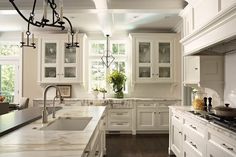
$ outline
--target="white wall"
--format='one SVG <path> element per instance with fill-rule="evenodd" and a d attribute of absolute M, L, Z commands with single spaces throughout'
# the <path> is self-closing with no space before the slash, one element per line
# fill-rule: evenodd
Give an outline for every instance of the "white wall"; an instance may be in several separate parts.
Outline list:
<path fill-rule="evenodd" d="M 228 102 L 231 104 L 231 107 L 236 107 L 236 69 L 235 71 L 236 65 L 236 53 L 232 54 L 229 54 L 225 56 L 225 82 L 224 97 L 225 103 Z"/>

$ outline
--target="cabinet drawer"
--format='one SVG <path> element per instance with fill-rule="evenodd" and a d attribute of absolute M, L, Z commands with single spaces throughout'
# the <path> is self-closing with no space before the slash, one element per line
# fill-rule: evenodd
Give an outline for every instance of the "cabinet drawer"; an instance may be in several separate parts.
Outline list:
<path fill-rule="evenodd" d="M 186 157 L 203 157 L 202 153 L 200 152 L 196 149 L 195 148 L 191 143 L 188 142 L 190 141 L 185 141 L 183 144 L 183 156 Z"/>
<path fill-rule="evenodd" d="M 108 119 L 111 120 L 128 120 L 132 118 L 132 110 L 118 109 L 114 109 L 112 110 L 108 110 Z"/>
<path fill-rule="evenodd" d="M 115 130 L 113 131 L 120 130 L 131 130 L 132 128 L 132 126 L 131 121 L 108 121 L 108 124 L 107 129 L 110 130 Z"/>
<path fill-rule="evenodd" d="M 235 157 L 236 155 L 236 141 L 226 136 L 222 135 L 222 133 L 217 133 L 216 131 L 209 129 L 208 136 L 207 148 L 207 152 L 208 156 L 216 157 L 220 157 L 221 155 L 219 154 L 224 154 L 224 157 Z M 215 153 L 218 152 L 220 153 Z"/>
<path fill-rule="evenodd" d="M 146 107 L 144 108 L 150 107 L 154 107 L 158 106 L 154 103 L 141 103 L 137 104 L 137 107 L 139 108 Z"/>
<path fill-rule="evenodd" d="M 202 138 L 200 139 L 205 139 L 207 134 L 206 130 L 206 126 L 199 123 L 198 122 L 188 118 L 185 118 L 184 121 L 184 131 L 185 131 L 192 135 L 193 136 L 197 137 L 195 138 L 197 139 Z"/>
<path fill-rule="evenodd" d="M 193 149 L 196 153 L 197 154 L 199 155 L 197 156 L 205 156 L 206 152 L 206 144 L 205 139 L 199 138 L 199 137 L 194 135 L 190 132 L 186 132 L 185 127 L 183 131 L 184 135 L 184 145 L 189 145 L 187 146 L 192 148 L 190 149 Z"/>

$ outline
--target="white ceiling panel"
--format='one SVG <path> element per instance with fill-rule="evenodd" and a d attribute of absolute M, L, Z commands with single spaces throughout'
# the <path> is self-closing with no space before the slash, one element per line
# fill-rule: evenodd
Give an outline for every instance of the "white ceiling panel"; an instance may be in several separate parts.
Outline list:
<path fill-rule="evenodd" d="M 176 26 L 181 19 L 178 15 L 184 5 L 184 0 L 64 0 L 64 16 L 68 17 L 71 20 L 73 27 L 78 28 L 82 32 L 97 32 L 97 31 L 105 33 L 105 32 L 110 31 L 113 33 L 122 31 L 129 32 L 135 32 L 135 30 L 146 29 L 154 30 L 163 29 L 170 30 Z M 14 12 L 10 2 L 7 0 L 0 0 L 0 20 L 1 18 L 0 32 L 5 31 L 26 30 L 26 23 L 19 15 Z M 33 0 L 15 0 L 16 3 L 26 16 L 27 18 L 32 7 Z M 38 1 L 35 19 L 39 20 L 42 16 L 42 0 L 38 0 Z M 32 27 L 33 30 L 53 30 L 56 28 L 49 28 L 41 29 L 43 28 Z M 60 0 L 56 0 L 57 3 Z M 94 1 L 96 1 L 96 6 L 94 2 Z M 106 6 L 105 8 L 101 6 Z"/>

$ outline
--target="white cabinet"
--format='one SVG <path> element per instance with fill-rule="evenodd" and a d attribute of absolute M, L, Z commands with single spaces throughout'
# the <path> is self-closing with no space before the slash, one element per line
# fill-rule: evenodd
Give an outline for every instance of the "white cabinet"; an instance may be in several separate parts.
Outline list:
<path fill-rule="evenodd" d="M 156 130 L 157 126 L 156 109 L 156 104 L 139 104 L 137 107 L 137 130 Z"/>
<path fill-rule="evenodd" d="M 188 5 L 181 11 L 180 15 L 183 19 L 183 30 L 184 38 L 180 41 L 183 45 L 184 55 L 196 54 L 203 51 L 207 49 L 211 46 L 221 42 L 226 41 L 234 37 L 236 33 L 235 28 L 234 30 L 236 20 L 235 16 L 236 14 L 235 10 L 236 2 L 235 0 L 197 0 L 199 1 L 188 0 Z"/>
<path fill-rule="evenodd" d="M 49 36 L 43 36 L 40 41 L 41 46 L 40 53 L 39 61 L 40 69 L 40 78 L 39 78 L 41 83 L 78 83 L 82 82 L 82 77 L 83 55 L 84 41 L 86 37 L 84 34 L 80 34 L 79 37 L 80 48 L 66 48 L 67 42 L 66 35 L 63 35 L 53 34 Z"/>
<path fill-rule="evenodd" d="M 106 127 L 106 131 L 110 131 L 108 132 L 115 131 L 120 131 L 131 132 L 135 134 L 135 130 L 134 126 L 135 122 L 134 115 L 134 110 L 135 110 L 133 106 L 132 101 L 122 100 L 109 100 L 107 103 L 107 116 L 106 123 L 107 123 Z"/>
<path fill-rule="evenodd" d="M 212 129 L 209 129 L 208 135 L 207 150 L 207 157 L 235 157 L 236 155 L 236 141 L 233 139 L 229 137 L 225 136 L 218 132 Z"/>
<path fill-rule="evenodd" d="M 103 157 L 106 153 L 106 146 L 105 137 L 105 115 L 103 115 L 99 122 L 99 123 L 90 140 L 88 145 L 86 147 L 82 155 L 82 157 Z"/>
<path fill-rule="evenodd" d="M 204 87 L 206 88 L 210 88 L 214 90 L 223 98 L 224 78 L 224 56 L 185 56 L 184 59 L 184 84 L 187 85 L 195 87 L 198 86 Z"/>
<path fill-rule="evenodd" d="M 200 157 L 205 157 L 206 155 L 206 147 L 207 131 L 205 128 L 206 124 L 201 124 L 201 122 L 196 120 L 190 119 L 186 117 L 184 117 L 183 134 L 183 151 L 184 157 L 193 157 L 191 156 Z"/>
<path fill-rule="evenodd" d="M 172 112 L 170 117 L 171 121 L 170 128 L 169 132 L 170 132 L 169 136 L 170 140 L 170 148 L 174 153 L 177 157 L 182 157 L 182 151 L 183 147 L 182 149 L 183 137 L 183 132 L 182 130 L 183 122 L 181 114 L 179 114 L 175 112 L 169 111 Z"/>
<path fill-rule="evenodd" d="M 197 84 L 207 82 L 217 81 L 218 83 L 220 82 L 222 83 L 224 79 L 224 57 L 222 56 L 185 56 L 184 59 L 184 83 L 187 84 Z"/>
<path fill-rule="evenodd" d="M 132 39 L 133 49 L 132 48 L 134 58 L 133 61 L 135 63 L 133 69 L 135 71 L 134 78 L 136 83 L 148 83 L 169 82 L 173 82 L 174 78 L 173 70 L 174 66 L 174 55 L 177 51 L 176 46 L 176 34 L 167 34 L 169 33 L 163 34 L 150 34 L 135 33 L 131 34 Z"/>
<path fill-rule="evenodd" d="M 153 102 L 154 103 L 147 102 L 137 103 L 137 117 L 136 126 L 138 131 L 148 131 L 154 130 L 163 131 L 167 131 L 169 128 L 169 115 L 168 106 L 159 106 L 159 103 Z"/>
<path fill-rule="evenodd" d="M 107 114 L 107 131 L 125 131 L 132 130 L 132 109 L 108 109 Z"/>

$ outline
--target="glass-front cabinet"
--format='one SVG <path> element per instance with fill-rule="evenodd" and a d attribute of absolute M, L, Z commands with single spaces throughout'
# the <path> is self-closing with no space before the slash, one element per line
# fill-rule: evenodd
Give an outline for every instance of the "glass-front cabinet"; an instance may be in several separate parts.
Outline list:
<path fill-rule="evenodd" d="M 138 57 L 136 58 L 137 68 L 136 66 L 137 76 L 140 81 L 141 80 L 146 81 L 152 79 L 153 70 L 152 67 L 153 67 L 152 64 L 153 46 L 153 42 L 148 40 L 138 39 L 140 40 L 137 40 L 136 48 L 137 50 L 137 55 Z"/>
<path fill-rule="evenodd" d="M 40 82 L 43 83 L 80 83 L 82 80 L 82 56 L 83 40 L 80 40 L 80 48 L 66 48 L 67 43 L 66 40 L 65 35 L 53 35 L 47 38 L 42 38 L 41 43 L 42 47 L 41 54 L 41 77 Z M 81 38 L 83 38 L 83 35 L 81 35 Z"/>
<path fill-rule="evenodd" d="M 173 66 L 174 40 L 172 35 L 169 37 L 168 35 L 166 36 L 162 34 L 160 36 L 156 35 L 145 36 L 145 34 L 141 34 L 135 33 L 137 34 L 131 34 L 133 42 L 133 49 L 135 49 L 134 54 L 136 59 L 135 63 L 135 82 L 138 83 L 145 83 L 166 82 L 173 82 Z"/>

